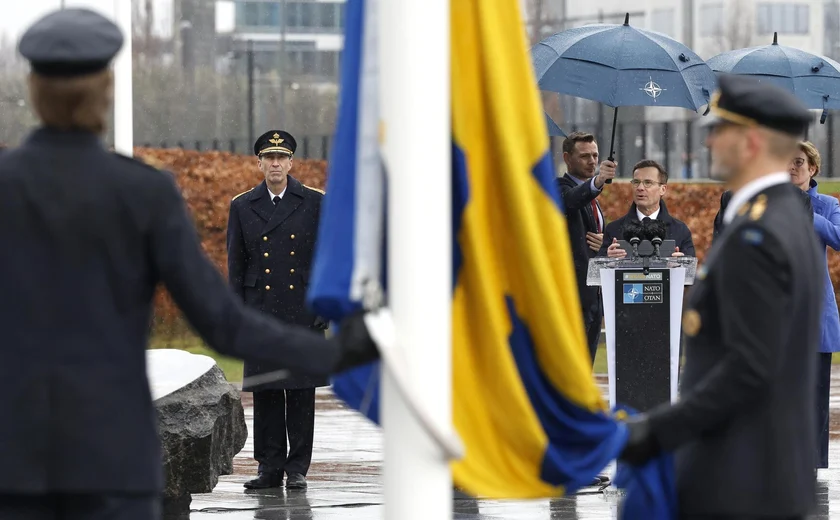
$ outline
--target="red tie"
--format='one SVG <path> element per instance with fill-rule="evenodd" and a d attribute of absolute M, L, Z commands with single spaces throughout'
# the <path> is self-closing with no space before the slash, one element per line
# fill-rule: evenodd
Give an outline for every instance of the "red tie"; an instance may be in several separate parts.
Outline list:
<path fill-rule="evenodd" d="M 593 217 L 595 221 L 596 225 L 596 231 L 597 233 L 601 233 L 601 227 L 599 218 L 598 213 L 597 204 L 595 199 L 594 198 L 591 202 L 591 206 L 593 214 Z"/>

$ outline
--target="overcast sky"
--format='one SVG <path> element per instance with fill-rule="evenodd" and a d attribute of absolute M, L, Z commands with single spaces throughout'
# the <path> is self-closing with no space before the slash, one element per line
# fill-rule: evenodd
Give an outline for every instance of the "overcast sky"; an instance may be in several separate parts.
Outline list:
<path fill-rule="evenodd" d="M 33 22 L 48 12 L 61 7 L 61 0 L 0 0 L 3 4 L 0 19 L 0 34 L 5 34 L 6 38 L 15 43 L 23 31 Z M 155 26 L 159 33 L 170 34 L 172 25 L 172 0 L 153 0 L 153 7 L 156 21 Z M 114 2 L 127 0 L 64 0 L 65 7 L 86 7 L 95 9 L 112 18 L 114 13 Z M 233 23 L 233 3 L 229 1 L 218 1 L 217 6 L 217 28 L 223 32 L 229 31 Z M 133 0 L 136 2 L 144 0 Z"/>

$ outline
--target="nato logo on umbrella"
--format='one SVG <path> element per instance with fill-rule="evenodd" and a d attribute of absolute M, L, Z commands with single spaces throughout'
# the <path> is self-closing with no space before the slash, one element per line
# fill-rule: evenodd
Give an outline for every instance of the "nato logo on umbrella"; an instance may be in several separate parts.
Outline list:
<path fill-rule="evenodd" d="M 643 303 L 644 290 L 643 289 L 643 284 L 624 284 L 623 291 L 623 303 L 626 304 Z"/>
<path fill-rule="evenodd" d="M 644 87 L 640 89 L 650 96 L 656 103 L 656 98 L 661 95 L 661 93 L 667 89 L 661 87 L 660 85 L 653 81 L 651 76 L 649 82 L 646 83 Z"/>

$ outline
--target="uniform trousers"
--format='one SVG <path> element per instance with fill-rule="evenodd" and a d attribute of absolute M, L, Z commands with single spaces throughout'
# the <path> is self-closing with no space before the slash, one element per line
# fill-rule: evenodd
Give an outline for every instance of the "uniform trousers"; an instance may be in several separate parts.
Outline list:
<path fill-rule="evenodd" d="M 818 437 L 817 441 L 816 468 L 828 468 L 829 427 L 830 405 L 830 389 L 831 377 L 832 353 L 818 353 L 818 367 L 816 376 L 817 382 L 816 402 L 817 410 L 817 433 Z"/>
<path fill-rule="evenodd" d="M 585 324 L 586 330 L 587 343 L 592 363 L 594 365 L 595 358 L 600 338 L 603 318 L 603 308 L 601 298 L 600 288 L 598 288 L 598 300 L 596 305 L 591 309 L 593 316 L 592 320 Z"/>
<path fill-rule="evenodd" d="M 159 495 L 114 493 L 100 494 L 77 494 L 59 493 L 26 495 L 18 494 L 0 494 L 0 519 L 7 520 L 158 520 L 162 518 L 162 503 Z"/>
<path fill-rule="evenodd" d="M 253 392 L 254 408 L 254 457 L 259 463 L 259 473 L 282 475 L 284 471 L 287 475 L 297 473 L 306 476 L 311 462 L 314 436 L 315 388 L 293 389 L 262 390 Z"/>

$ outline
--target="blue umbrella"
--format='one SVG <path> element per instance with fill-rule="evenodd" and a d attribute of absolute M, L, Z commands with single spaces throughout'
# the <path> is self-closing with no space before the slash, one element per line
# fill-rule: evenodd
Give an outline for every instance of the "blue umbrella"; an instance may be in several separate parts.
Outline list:
<path fill-rule="evenodd" d="M 840 108 L 840 64 L 826 57 L 813 54 L 794 48 L 778 44 L 777 33 L 774 33 L 773 44 L 734 50 L 720 54 L 708 60 L 708 65 L 716 72 L 752 76 L 779 86 L 791 92 L 810 109 L 824 109 L 822 123 L 825 119 L 826 110 Z"/>
<path fill-rule="evenodd" d="M 533 47 L 531 53 L 540 89 L 571 95 L 600 102 L 615 109 L 609 159 L 613 160 L 617 108 L 621 106 L 659 106 L 680 107 L 695 110 L 708 103 L 717 83 L 715 74 L 705 62 L 686 46 L 662 34 L 631 27 L 627 13 L 624 24 L 596 24 L 570 29 L 546 38 Z"/>
<path fill-rule="evenodd" d="M 557 136 L 566 137 L 566 133 L 559 127 L 547 113 L 544 113 L 548 131 L 549 136 Z"/>

